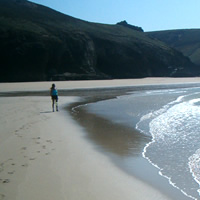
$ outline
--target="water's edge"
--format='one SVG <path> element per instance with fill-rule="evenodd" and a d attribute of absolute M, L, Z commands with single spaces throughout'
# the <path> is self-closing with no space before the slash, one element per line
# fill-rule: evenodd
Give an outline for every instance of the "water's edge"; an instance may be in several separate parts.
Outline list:
<path fill-rule="evenodd" d="M 114 124 L 109 121 L 102 118 L 94 114 L 88 113 L 87 109 L 83 109 L 84 105 L 94 102 L 99 101 L 97 100 L 92 101 L 91 99 L 72 106 L 68 108 L 76 121 L 87 130 L 88 134 L 87 136 L 89 140 L 95 143 L 97 149 L 107 154 L 116 165 L 130 174 L 152 185 L 162 191 L 173 199 L 191 199 L 186 194 L 179 192 L 175 186 L 172 183 L 171 186 L 165 176 L 159 176 L 162 175 L 159 171 L 148 159 L 143 159 L 145 158 L 144 153 L 146 147 L 151 141 L 152 143 L 152 138 L 147 137 L 140 132 L 135 129 L 131 129 L 120 125 Z M 137 144 L 139 140 L 140 142 L 139 149 L 137 146 L 135 149 L 137 153 L 130 158 L 130 154 L 128 157 L 129 161 L 125 160 L 126 155 L 123 154 L 123 152 L 127 152 L 127 149 L 119 150 L 118 147 L 116 151 L 115 144 L 109 144 L 102 140 L 102 138 L 98 136 L 99 132 L 105 131 L 106 126 L 108 131 L 113 130 L 116 135 L 116 131 L 123 130 L 123 135 L 126 131 L 127 137 L 126 135 L 126 139 L 130 137 L 130 133 L 135 137 L 130 139 L 134 140 L 137 139 Z M 98 131 L 91 129 L 91 118 L 93 123 L 95 123 L 95 129 L 98 129 Z M 103 130 L 99 130 L 100 126 L 105 128 Z M 117 135 L 122 142 L 122 136 Z M 122 143 L 127 143 L 127 141 L 123 141 Z M 115 94 L 112 98 L 116 98 Z M 103 98 L 100 100 L 104 100 L 107 98 Z M 112 137 L 113 132 L 109 137 Z M 134 168 L 130 168 L 130 163 L 132 167 Z M 97 123 L 99 125 L 97 128 Z"/>

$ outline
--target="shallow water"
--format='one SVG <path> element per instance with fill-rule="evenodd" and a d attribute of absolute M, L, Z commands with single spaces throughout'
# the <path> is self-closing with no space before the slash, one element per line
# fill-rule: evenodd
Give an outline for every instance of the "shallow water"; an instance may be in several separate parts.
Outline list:
<path fill-rule="evenodd" d="M 189 88 L 185 89 L 170 89 L 138 91 L 130 93 L 127 95 L 118 97 L 114 99 L 102 101 L 95 103 L 88 104 L 87 108 L 89 112 L 97 114 L 115 123 L 138 129 L 141 133 L 152 137 L 152 141 L 146 145 L 143 151 L 143 157 L 147 159 L 154 166 L 159 169 L 161 175 L 168 179 L 170 184 L 177 188 L 179 190 L 185 195 L 192 199 L 200 199 L 199 193 L 200 173 L 200 93 L 200 88 Z"/>

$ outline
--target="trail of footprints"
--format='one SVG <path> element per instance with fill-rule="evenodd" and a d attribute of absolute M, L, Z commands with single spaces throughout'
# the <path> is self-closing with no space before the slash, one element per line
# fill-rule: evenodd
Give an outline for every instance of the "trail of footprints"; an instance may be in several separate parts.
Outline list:
<path fill-rule="evenodd" d="M 55 150 L 55 148 L 52 148 L 53 141 L 49 139 L 50 140 L 45 140 L 40 137 L 36 137 L 38 138 L 31 138 L 32 142 L 31 145 L 36 144 L 34 145 L 38 145 L 38 147 L 34 149 L 39 149 L 35 152 L 32 152 L 32 155 L 30 155 L 30 148 L 32 147 L 21 147 L 21 149 L 19 149 L 19 151 L 22 157 L 21 162 L 18 161 L 13 158 L 11 158 L 2 162 L 0 159 L 0 187 L 5 186 L 11 182 L 12 182 L 12 177 L 17 171 L 15 170 L 22 170 L 28 167 L 35 160 L 41 155 L 50 155 L 51 152 Z M 27 139 L 30 139 L 28 133 L 27 135 L 27 130 L 31 127 L 38 122 L 42 120 L 47 120 L 49 117 L 43 115 L 39 117 L 42 119 L 38 119 L 34 119 L 36 120 L 31 122 L 33 123 L 28 123 L 23 125 L 14 131 L 14 133 L 18 138 L 22 138 L 27 137 Z M 6 197 L 6 195 L 0 192 L 0 200 L 4 200 Z"/>
<path fill-rule="evenodd" d="M 51 154 L 51 153 L 56 149 L 52 147 L 53 141 L 49 139 L 50 140 L 44 140 L 40 137 L 35 137 L 37 138 L 32 138 L 33 143 L 30 147 L 26 146 L 20 148 L 19 151 L 21 158 L 21 163 L 20 163 L 13 158 L 11 158 L 7 160 L 0 163 L 0 186 L 3 185 L 9 184 L 12 180 L 12 175 L 13 175 L 18 172 L 16 170 L 18 166 L 21 169 L 25 168 L 32 164 L 39 156 L 43 155 L 47 156 Z M 33 145 L 37 145 L 38 147 L 32 149 L 39 149 L 35 152 L 30 153 Z M 0 200 L 3 200 L 5 197 L 5 195 L 0 193 Z"/>
<path fill-rule="evenodd" d="M 14 159 L 11 158 L 1 163 L 0 164 L 0 183 L 9 183 L 10 181 L 10 179 L 5 179 L 1 178 L 1 174 L 4 172 L 5 175 L 5 171 L 8 175 L 11 175 L 15 173 L 15 169 L 14 171 L 15 166 L 17 165 L 21 165 L 21 167 L 29 167 L 27 166 L 31 163 L 28 161 L 33 161 L 37 159 L 40 153 L 41 154 L 46 155 L 50 155 L 53 150 L 54 152 L 55 148 L 51 148 L 51 144 L 54 142 L 52 140 L 48 140 L 40 142 L 41 138 L 39 137 L 35 138 L 31 138 L 34 140 L 36 145 L 40 145 L 37 151 L 32 153 L 31 157 L 29 152 L 29 155 L 26 154 L 26 151 L 28 151 L 28 147 L 21 147 L 20 151 L 24 159 L 24 163 L 20 163 L 20 164 L 15 163 Z M 14 170 L 7 170 L 9 169 L 13 169 Z"/>
<path fill-rule="evenodd" d="M 50 118 L 45 116 L 40 116 L 40 119 L 33 120 L 31 123 L 28 123 L 23 125 L 16 130 L 14 131 L 16 132 L 14 132 L 16 136 L 22 138 L 24 136 L 24 132 L 22 132 L 27 130 L 35 124 L 41 121 L 42 120 L 46 120 Z"/>

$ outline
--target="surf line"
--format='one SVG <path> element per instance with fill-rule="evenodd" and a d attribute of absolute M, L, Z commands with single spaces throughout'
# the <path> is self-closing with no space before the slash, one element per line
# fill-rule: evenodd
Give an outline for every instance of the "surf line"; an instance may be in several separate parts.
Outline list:
<path fill-rule="evenodd" d="M 140 128 L 139 127 L 142 122 L 148 119 L 152 121 L 154 119 L 158 116 L 162 114 L 167 111 L 169 107 L 176 104 L 181 102 L 186 96 L 190 96 L 192 94 L 188 94 L 188 95 L 179 96 L 175 101 L 169 102 L 169 103 L 165 105 L 161 108 L 153 112 L 151 112 L 141 117 L 140 121 L 136 124 L 136 129 L 140 132 L 146 134 L 148 134 L 145 131 Z M 161 176 L 167 179 L 170 185 L 171 185 L 175 188 L 182 192 L 184 195 L 194 200 L 198 200 L 198 199 L 188 194 L 180 188 L 173 182 L 172 182 L 171 178 L 165 175 L 163 175 L 162 170 L 164 170 L 157 165 L 151 161 L 151 160 L 146 154 L 148 147 L 152 145 L 152 144 L 156 142 L 155 137 L 155 136 L 150 130 L 151 137 L 152 135 L 152 140 L 148 143 L 146 145 L 143 150 L 142 155 L 145 159 L 147 159 L 150 164 L 157 168 L 159 172 L 158 172 L 160 176 Z M 150 125 L 150 122 L 149 123 Z"/>

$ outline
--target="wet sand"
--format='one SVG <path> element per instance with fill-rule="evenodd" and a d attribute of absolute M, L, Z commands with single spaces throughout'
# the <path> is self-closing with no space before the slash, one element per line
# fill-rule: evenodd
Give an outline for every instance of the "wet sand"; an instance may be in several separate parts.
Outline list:
<path fill-rule="evenodd" d="M 86 129 L 87 134 L 85 134 L 86 139 L 93 143 L 95 149 L 101 152 L 107 156 L 118 168 L 122 170 L 129 175 L 145 182 L 152 186 L 164 194 L 172 199 L 188 200 L 189 198 L 184 195 L 179 191 L 171 185 L 169 184 L 168 180 L 163 177 L 159 175 L 158 169 L 152 166 L 147 160 L 143 158 L 142 153 L 145 145 L 151 141 L 151 137 L 149 137 L 141 133 L 134 129 L 117 124 L 111 122 L 94 114 L 90 113 L 86 110 L 81 108 L 76 108 L 72 113 L 73 118 L 83 127 Z"/>

